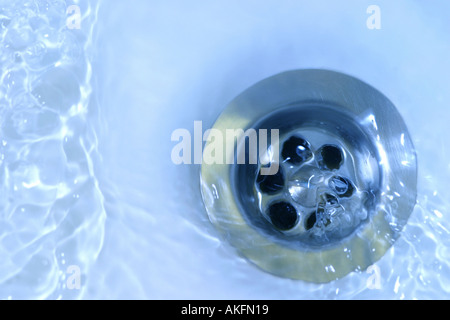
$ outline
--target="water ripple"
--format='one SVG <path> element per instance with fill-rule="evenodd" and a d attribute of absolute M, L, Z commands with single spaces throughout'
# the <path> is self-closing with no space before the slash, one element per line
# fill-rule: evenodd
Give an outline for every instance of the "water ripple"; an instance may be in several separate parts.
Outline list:
<path fill-rule="evenodd" d="M 90 266 L 99 253 L 103 242 L 105 215 L 102 196 L 94 172 L 93 162 L 97 156 L 97 143 L 96 134 L 90 122 L 95 121 L 95 104 L 91 99 L 91 63 L 92 31 L 97 15 L 98 4 L 93 6 L 86 1 L 77 1 L 82 18 L 80 28 L 69 28 L 68 12 L 69 2 L 58 0 L 44 0 L 32 1 L 22 0 L 18 1 L 0 1 L 0 65 L 1 69 L 0 98 L 0 299 L 78 298 L 82 296 Z M 80 270 L 81 289 L 68 285 L 72 270 Z"/>

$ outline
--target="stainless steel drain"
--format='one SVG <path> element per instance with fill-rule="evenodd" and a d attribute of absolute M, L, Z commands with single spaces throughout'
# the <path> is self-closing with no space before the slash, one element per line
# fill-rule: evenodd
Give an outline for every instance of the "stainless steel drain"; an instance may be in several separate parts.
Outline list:
<path fill-rule="evenodd" d="M 340 73 L 323 70 L 298 70 L 279 74 L 258 83 L 234 99 L 226 108 L 213 126 L 225 134 L 227 130 L 250 129 L 279 129 L 279 140 L 276 148 L 258 151 L 265 152 L 279 150 L 278 170 L 275 175 L 260 174 L 265 165 L 258 163 L 233 164 L 226 158 L 222 163 L 202 164 L 201 177 L 203 198 L 210 220 L 243 255 L 262 269 L 279 276 L 315 282 L 327 282 L 341 277 L 355 270 L 363 270 L 383 256 L 398 236 L 415 205 L 417 172 L 415 151 L 404 122 L 392 103 L 378 91 L 357 79 Z M 242 137 L 233 147 L 249 156 Z"/>

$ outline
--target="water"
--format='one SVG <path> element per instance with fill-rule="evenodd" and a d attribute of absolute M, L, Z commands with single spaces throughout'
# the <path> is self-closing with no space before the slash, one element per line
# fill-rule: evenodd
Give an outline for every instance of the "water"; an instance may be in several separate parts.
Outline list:
<path fill-rule="evenodd" d="M 1 82 L 0 101 L 1 132 L 0 261 L 0 298 L 232 298 L 236 299 L 349 298 L 422 299 L 450 297 L 450 244 L 449 201 L 445 187 L 450 178 L 449 144 L 444 133 L 448 115 L 450 61 L 446 58 L 450 45 L 446 31 L 450 27 L 445 13 L 450 9 L 444 1 L 424 6 L 416 2 L 380 2 L 382 30 L 366 29 L 368 2 L 270 2 L 264 3 L 231 1 L 226 5 L 204 1 L 192 5 L 185 2 L 156 3 L 141 0 L 130 3 L 119 1 L 78 2 L 85 18 L 79 31 L 65 28 L 67 2 L 61 1 L 1 1 Z M 275 277 L 240 258 L 209 222 L 201 198 L 199 183 L 199 165 L 174 165 L 171 161 L 171 132 L 178 128 L 193 129 L 193 120 L 202 120 L 204 129 L 211 126 L 230 100 L 257 81 L 282 71 L 301 68 L 323 68 L 337 70 L 357 77 L 377 88 L 393 101 L 407 124 L 417 151 L 419 167 L 417 205 L 396 244 L 375 264 L 380 275 L 380 289 L 368 285 L 375 271 L 356 272 L 334 282 L 319 285 Z M 67 289 L 67 268 L 72 264 L 81 269 L 81 289 Z M 9 22 L 15 14 L 18 20 Z"/>
<path fill-rule="evenodd" d="M 102 247 L 105 218 L 103 200 L 94 171 L 93 162 L 96 156 L 97 140 L 91 119 L 96 111 L 95 102 L 91 102 L 91 64 L 89 60 L 92 34 L 90 29 L 77 31 L 68 29 L 66 23 L 66 12 L 67 4 L 63 1 L 2 1 L 0 15 L 2 23 L 1 63 L 2 69 L 2 82 L 0 94 L 1 132 L 1 220 L 0 250 L 2 263 L 0 269 L 0 298 L 30 299 L 35 298 L 64 299 L 81 297 L 86 289 L 68 290 L 67 281 L 72 266 L 76 266 L 82 275 L 87 275 Z M 85 21 L 86 25 L 93 24 L 96 7 L 84 2 L 81 6 L 85 12 L 94 11 Z"/>

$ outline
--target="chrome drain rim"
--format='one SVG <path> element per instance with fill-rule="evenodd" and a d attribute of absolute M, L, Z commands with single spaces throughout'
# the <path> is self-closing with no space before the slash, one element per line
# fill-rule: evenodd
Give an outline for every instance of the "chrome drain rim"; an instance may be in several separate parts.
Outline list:
<path fill-rule="evenodd" d="M 251 169 L 242 171 L 245 165 L 229 165 L 231 159 L 225 159 L 220 163 L 209 164 L 203 163 L 201 170 L 201 184 L 203 200 L 210 219 L 226 238 L 242 255 L 262 269 L 278 276 L 320 283 L 340 278 L 352 271 L 365 269 L 383 256 L 393 243 L 406 223 L 415 204 L 417 175 L 417 165 L 415 151 L 406 126 L 393 104 L 380 92 L 356 78 L 336 72 L 324 70 L 296 70 L 282 73 L 263 80 L 246 90 L 232 101 L 218 118 L 213 128 L 225 133 L 227 129 L 245 129 L 258 127 L 267 119 L 272 119 L 278 114 L 281 119 L 288 119 L 289 112 L 303 113 L 312 112 L 311 120 L 334 113 L 350 118 L 365 137 L 365 141 L 373 147 L 377 160 L 376 187 L 377 195 L 368 218 L 345 235 L 333 241 L 311 242 L 306 241 L 279 230 L 270 231 L 267 222 L 271 219 L 253 219 L 249 208 L 255 208 L 256 198 L 240 196 L 245 177 L 251 175 Z M 291 134 L 306 127 L 296 127 L 284 137 L 280 135 L 282 143 Z M 236 182 L 236 177 L 239 170 L 244 180 Z M 255 176 L 247 179 L 249 185 L 255 182 Z M 300 217 L 296 223 L 305 222 L 308 218 Z M 240 146 L 239 140 L 234 147 Z M 344 153 L 349 152 L 343 147 Z M 329 116 L 328 122 L 333 122 Z"/>

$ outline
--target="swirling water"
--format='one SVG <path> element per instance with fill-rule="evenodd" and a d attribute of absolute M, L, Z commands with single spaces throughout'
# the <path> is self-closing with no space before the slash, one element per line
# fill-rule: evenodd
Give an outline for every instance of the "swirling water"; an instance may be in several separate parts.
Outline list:
<path fill-rule="evenodd" d="M 304 298 L 349 299 L 354 298 L 421 299 L 450 297 L 450 217 L 446 183 L 450 181 L 449 144 L 443 133 L 448 115 L 450 61 L 445 58 L 450 49 L 445 33 L 449 24 L 439 6 L 380 2 L 383 22 L 381 30 L 367 30 L 365 24 L 367 3 L 352 1 L 347 3 L 288 1 L 261 4 L 232 1 L 226 5 L 204 1 L 194 4 L 185 2 L 121 1 L 77 1 L 83 17 L 80 29 L 67 29 L 67 8 L 71 3 L 56 0 L 14 1 L 1 0 L 0 5 L 1 58 L 0 111 L 0 298 L 198 298 L 265 299 Z M 263 272 L 240 257 L 219 235 L 209 222 L 201 199 L 197 166 L 175 166 L 170 159 L 170 133 L 179 127 L 191 129 L 194 120 L 203 120 L 204 127 L 211 126 L 229 100 L 257 81 L 284 70 L 313 67 L 336 69 L 356 76 L 369 83 L 391 98 L 405 119 L 417 149 L 419 172 L 417 204 L 401 236 L 383 258 L 375 264 L 379 273 L 380 287 L 369 286 L 376 272 L 355 272 L 339 280 L 320 285 L 279 278 Z M 78 266 L 81 271 L 81 290 L 67 288 L 68 266 Z"/>

